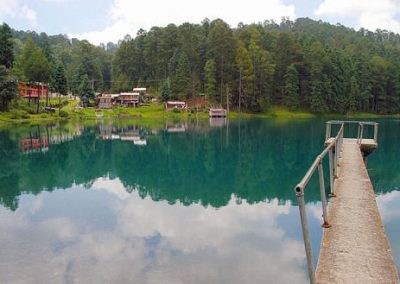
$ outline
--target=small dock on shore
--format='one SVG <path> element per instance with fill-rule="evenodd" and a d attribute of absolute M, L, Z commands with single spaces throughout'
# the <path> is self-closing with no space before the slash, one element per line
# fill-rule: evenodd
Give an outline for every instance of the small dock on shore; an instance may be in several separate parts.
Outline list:
<path fill-rule="evenodd" d="M 317 158 L 300 183 L 294 188 L 298 199 L 310 279 L 310 283 L 399 283 L 399 276 L 392 255 L 390 247 L 378 209 L 376 202 L 374 190 L 366 168 L 365 162 L 368 155 L 378 148 L 377 134 L 378 130 L 378 124 L 373 122 L 357 122 L 331 121 L 327 124 L 325 144 L 326 148 Z M 315 271 L 313 260 L 308 225 L 305 213 L 305 204 L 304 199 L 305 189 L 313 173 L 318 170 L 322 205 L 323 223 L 323 233 L 317 267 Z M 322 163 L 325 156 L 329 157 L 329 168 L 330 198 L 328 207 L 325 190 L 325 181 Z M 358 133 L 356 138 L 344 138 L 345 124 L 358 124 Z M 364 138 L 364 130 L 367 127 L 373 128 L 373 138 Z M 336 137 L 331 136 L 332 125 L 340 125 Z"/>

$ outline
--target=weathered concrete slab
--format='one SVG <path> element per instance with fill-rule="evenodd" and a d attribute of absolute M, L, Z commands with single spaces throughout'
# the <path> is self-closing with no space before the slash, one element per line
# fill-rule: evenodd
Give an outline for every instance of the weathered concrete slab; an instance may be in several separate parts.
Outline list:
<path fill-rule="evenodd" d="M 369 153 L 373 152 L 378 147 L 378 143 L 373 139 L 363 139 L 361 140 L 361 144 L 360 146 L 362 151 Z M 325 145 L 329 145 L 328 144 L 333 142 L 334 138 L 332 137 L 330 138 L 329 138 L 325 141 Z M 357 143 L 357 139 L 346 138 L 344 139 L 348 142 Z"/>
<path fill-rule="evenodd" d="M 331 198 L 328 211 L 329 222 L 333 227 L 324 230 L 316 274 L 317 283 L 400 283 L 398 273 L 392 257 L 390 246 L 386 236 L 381 218 L 376 203 L 374 191 L 363 160 L 359 145 L 353 139 L 343 139 L 343 150 L 338 179 L 335 185 L 336 198 Z"/>

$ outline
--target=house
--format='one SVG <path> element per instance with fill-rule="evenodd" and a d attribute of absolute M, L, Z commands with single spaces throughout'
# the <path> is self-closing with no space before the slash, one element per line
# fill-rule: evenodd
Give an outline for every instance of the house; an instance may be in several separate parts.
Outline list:
<path fill-rule="evenodd" d="M 111 94 L 102 94 L 96 98 L 97 108 L 100 109 L 111 109 L 113 106 L 113 99 Z"/>
<path fill-rule="evenodd" d="M 129 107 L 138 107 L 140 103 L 140 93 L 134 92 L 136 93 L 121 93 L 116 99 L 116 103 L 119 105 Z"/>
<path fill-rule="evenodd" d="M 177 109 L 181 110 L 185 110 L 187 109 L 187 105 L 186 102 L 180 101 L 167 101 L 165 104 L 165 109 L 168 110 Z"/>
<path fill-rule="evenodd" d="M 227 111 L 225 109 L 221 108 L 211 108 L 209 111 L 209 117 L 226 117 L 227 115 Z"/>
<path fill-rule="evenodd" d="M 18 90 L 19 94 L 22 98 L 27 99 L 29 102 L 34 101 L 32 102 L 37 102 L 38 98 L 43 98 L 47 97 L 48 93 L 48 87 L 46 84 L 42 83 L 27 83 L 19 82 L 18 85 Z"/>
<path fill-rule="evenodd" d="M 145 95 L 147 93 L 147 89 L 145 88 L 133 88 L 133 92 L 135 93 L 139 93 L 141 95 Z"/>
<path fill-rule="evenodd" d="M 117 100 L 120 95 L 121 94 L 100 94 L 96 96 L 96 104 L 98 109 L 110 109 L 113 107 Z"/>
<path fill-rule="evenodd" d="M 140 99 L 141 103 L 148 103 L 153 101 L 154 97 L 151 95 L 147 93 L 147 88 L 133 88 L 133 92 L 135 93 L 139 93 L 140 95 Z"/>

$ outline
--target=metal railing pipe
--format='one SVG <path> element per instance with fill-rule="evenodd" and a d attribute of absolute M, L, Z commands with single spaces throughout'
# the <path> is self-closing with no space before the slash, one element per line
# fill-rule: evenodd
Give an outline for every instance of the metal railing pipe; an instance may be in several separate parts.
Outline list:
<path fill-rule="evenodd" d="M 297 193 L 297 189 L 299 189 L 304 190 L 304 189 L 308 183 L 318 166 L 321 162 L 324 157 L 328 154 L 330 149 L 333 147 L 333 143 L 331 142 L 321 153 L 321 154 L 317 156 L 313 163 L 306 173 L 303 178 L 297 186 L 295 187 Z"/>
<path fill-rule="evenodd" d="M 331 227 L 329 224 L 328 220 L 327 209 L 327 204 L 325 187 L 324 178 L 323 168 L 322 161 L 319 162 L 318 167 L 319 177 L 320 191 L 322 204 L 323 214 L 323 222 L 322 227 L 327 228 Z"/>
<path fill-rule="evenodd" d="M 333 152 L 332 147 L 329 151 L 329 167 L 330 185 L 330 195 L 331 197 L 335 196 L 334 191 L 334 174 L 335 176 L 334 169 Z"/>
<path fill-rule="evenodd" d="M 302 191 L 298 192 L 296 191 L 299 207 L 301 221 L 303 236 L 307 261 L 309 278 L 311 284 L 315 284 L 316 282 L 315 272 L 311 243 L 309 228 L 307 220 L 306 212 L 305 208 L 304 191 L 300 190 Z"/>
<path fill-rule="evenodd" d="M 376 123 L 375 122 L 374 129 L 374 142 L 377 143 L 378 143 L 378 125 L 380 124 Z"/>
<path fill-rule="evenodd" d="M 330 138 L 331 134 L 331 122 L 329 121 L 327 122 L 326 123 L 326 128 L 325 141 L 326 141 Z"/>

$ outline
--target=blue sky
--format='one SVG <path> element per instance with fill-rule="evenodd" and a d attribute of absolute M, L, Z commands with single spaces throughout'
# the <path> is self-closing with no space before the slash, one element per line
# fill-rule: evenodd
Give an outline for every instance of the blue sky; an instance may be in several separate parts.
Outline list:
<path fill-rule="evenodd" d="M 257 0 L 236 1 L 228 0 L 204 0 L 200 1 L 186 0 L 170 0 L 166 1 L 152 0 L 139 1 L 134 0 L 0 0 L 0 22 L 6 22 L 15 29 L 41 31 L 51 34 L 67 34 L 71 37 L 85 38 L 96 44 L 102 42 L 117 41 L 127 34 L 135 35 L 139 28 L 149 29 L 153 25 L 163 26 L 171 22 L 178 24 L 186 21 L 197 23 L 206 18 L 213 19 L 220 17 L 233 26 L 240 22 L 249 23 L 272 19 L 279 22 L 281 17 L 287 16 L 293 19 L 300 17 L 309 17 L 315 19 L 320 19 L 335 24 L 339 22 L 356 29 L 362 27 L 372 30 L 379 28 L 389 30 L 400 33 L 400 0 Z"/>

